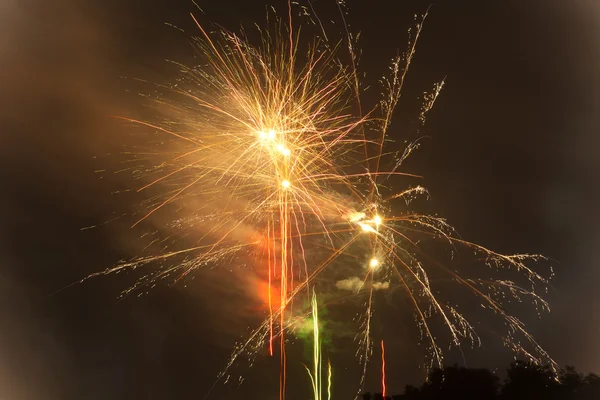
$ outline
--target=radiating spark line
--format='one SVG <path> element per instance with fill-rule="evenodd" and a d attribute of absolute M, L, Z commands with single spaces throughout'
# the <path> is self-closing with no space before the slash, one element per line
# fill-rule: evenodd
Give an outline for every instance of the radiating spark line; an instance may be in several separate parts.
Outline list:
<path fill-rule="evenodd" d="M 328 387 L 327 385 L 328 400 L 331 400 L 332 396 L 332 388 L 331 390 L 332 384 L 332 370 L 331 363 L 332 362 L 328 361 Z"/>
<path fill-rule="evenodd" d="M 385 351 L 384 342 L 385 341 L 381 340 L 381 373 L 382 379 L 381 383 L 382 387 L 382 395 L 383 399 L 386 399 L 387 395 L 386 384 L 386 376 L 385 355 Z"/>

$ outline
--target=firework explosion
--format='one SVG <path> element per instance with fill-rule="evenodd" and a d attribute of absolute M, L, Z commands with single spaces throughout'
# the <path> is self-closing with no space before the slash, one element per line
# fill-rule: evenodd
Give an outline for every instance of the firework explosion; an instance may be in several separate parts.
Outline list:
<path fill-rule="evenodd" d="M 280 398 L 286 397 L 286 335 L 294 335 L 300 321 L 313 318 L 314 362 L 309 371 L 315 399 L 323 397 L 322 355 L 315 293 L 342 307 L 360 306 L 355 342 L 364 377 L 373 346 L 372 316 L 378 292 L 401 292 L 414 311 L 416 323 L 429 350 L 429 365 L 443 365 L 443 352 L 432 330 L 441 322 L 452 346 L 479 345 L 479 338 L 454 298 L 463 291 L 502 323 L 502 339 L 508 347 L 536 362 L 554 362 L 504 304 L 512 300 L 531 301 L 541 312 L 549 307 L 537 293 L 548 281 L 528 266 L 542 257 L 527 254 L 503 255 L 460 238 L 442 218 L 410 209 L 413 199 L 428 195 L 422 186 L 412 186 L 396 192 L 391 186 L 403 177 L 415 180 L 417 175 L 400 172 L 400 166 L 417 146 L 412 144 L 403 149 L 389 149 L 388 131 L 426 15 L 417 18 L 406 52 L 392 60 L 389 74 L 383 78 L 384 96 L 376 106 L 364 111 L 355 39 L 350 33 L 338 42 L 329 41 L 327 31 L 313 11 L 308 17 L 320 31 L 309 37 L 292 20 L 292 7 L 288 19 L 272 18 L 258 33 L 260 40 L 252 41 L 244 32 L 237 34 L 221 28 L 207 30 L 192 16 L 201 34 L 194 42 L 202 63 L 196 66 L 179 65 L 182 79 L 171 85 L 159 85 L 154 104 L 162 117 L 151 121 L 127 120 L 162 137 L 159 151 L 135 155 L 148 166 L 134 169 L 135 175 L 145 181 L 138 190 L 149 195 L 135 226 L 159 216 L 171 241 L 157 242 L 162 251 L 125 262 L 94 275 L 111 274 L 148 265 L 152 267 L 124 295 L 167 278 L 175 283 L 197 269 L 207 266 L 242 264 L 265 276 L 268 313 L 263 323 L 235 348 L 220 378 L 243 356 L 251 357 L 263 351 L 280 358 Z M 423 123 L 443 87 L 443 80 L 425 95 L 420 119 Z M 478 267 L 458 267 L 449 260 L 462 251 L 477 261 Z M 433 248 L 447 250 L 448 262 L 439 261 L 431 255 Z M 384 344 L 382 339 L 382 387 L 385 392 Z M 331 367 L 328 363 L 328 394 L 330 398 Z"/>

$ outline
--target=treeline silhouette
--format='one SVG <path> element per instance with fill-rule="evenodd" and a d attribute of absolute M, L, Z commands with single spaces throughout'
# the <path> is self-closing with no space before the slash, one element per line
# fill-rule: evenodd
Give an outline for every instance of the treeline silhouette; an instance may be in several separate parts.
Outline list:
<path fill-rule="evenodd" d="M 474 400 L 600 400 L 600 377 L 595 374 L 582 375 L 573 367 L 568 366 L 556 374 L 547 366 L 540 366 L 528 362 L 518 361 L 512 363 L 507 371 L 506 378 L 501 382 L 500 378 L 487 369 L 477 369 L 454 366 L 431 370 L 427 380 L 419 387 L 407 385 L 404 394 L 383 397 L 381 393 L 372 394 L 367 392 L 362 396 L 363 400 L 428 400 L 449 399 Z"/>

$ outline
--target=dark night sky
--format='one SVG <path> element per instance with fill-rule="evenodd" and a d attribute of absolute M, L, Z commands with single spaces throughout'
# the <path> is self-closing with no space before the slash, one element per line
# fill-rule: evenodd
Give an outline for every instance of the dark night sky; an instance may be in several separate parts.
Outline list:
<path fill-rule="evenodd" d="M 137 113 L 140 86 L 127 77 L 159 82 L 174 78 L 176 71 L 164 59 L 187 61 L 192 53 L 187 40 L 194 28 L 188 14 L 195 8 L 187 1 L 95 0 L 0 0 L 0 205 L 0 399 L 117 399 L 202 398 L 229 355 L 230 347 L 251 322 L 227 311 L 234 305 L 216 304 L 205 285 L 220 272 L 205 272 L 186 286 L 160 287 L 145 296 L 115 300 L 131 278 L 124 276 L 96 279 L 52 294 L 70 283 L 135 254 L 138 233 L 123 218 L 84 232 L 81 227 L 100 224 L 129 211 L 134 196 L 110 194 L 132 184 L 128 180 L 93 171 L 112 167 L 107 153 L 119 152 L 130 133 L 108 116 Z M 424 174 L 434 210 L 448 219 L 464 237 L 500 251 L 542 253 L 555 260 L 554 290 L 547 296 L 554 311 L 540 320 L 533 315 L 526 319 L 531 330 L 561 365 L 573 364 L 583 371 L 600 372 L 598 270 L 600 240 L 599 139 L 600 61 L 600 7 L 594 0 L 440 1 L 431 10 L 401 104 L 405 107 L 393 124 L 408 127 L 418 94 L 446 75 L 447 84 L 421 133 L 399 129 L 397 140 L 429 136 L 405 167 Z M 352 28 L 362 31 L 363 67 L 374 84 L 398 49 L 404 49 L 413 14 L 427 9 L 428 1 L 349 1 Z M 219 2 L 196 0 L 206 13 L 203 17 L 231 28 L 265 18 L 265 1 L 223 0 Z M 259 361 L 258 366 L 245 372 L 244 386 L 217 386 L 215 398 L 272 398 L 277 379 L 268 376 L 269 361 Z M 403 349 L 388 374 L 390 392 L 400 392 L 404 384 L 422 380 L 417 351 Z M 492 346 L 469 353 L 469 365 L 503 369 L 511 358 L 500 347 Z M 334 389 L 343 399 L 355 392 L 354 378 L 340 371 Z M 309 385 L 305 375 L 294 377 L 291 399 Z M 366 390 L 377 390 L 375 374 L 368 379 Z M 165 25 L 164 21 L 186 28 L 185 35 Z M 285 1 L 268 2 L 285 11 Z M 399 343 L 391 346 L 411 348 L 414 343 Z"/>

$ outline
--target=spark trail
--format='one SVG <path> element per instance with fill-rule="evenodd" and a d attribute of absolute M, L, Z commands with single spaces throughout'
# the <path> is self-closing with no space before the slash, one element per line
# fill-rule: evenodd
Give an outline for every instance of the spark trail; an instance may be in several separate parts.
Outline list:
<path fill-rule="evenodd" d="M 323 363 L 322 352 L 322 340 L 320 336 L 318 309 L 318 304 L 316 295 L 313 290 L 311 301 L 312 317 L 313 345 L 313 368 L 312 372 L 308 367 L 305 367 L 311 381 L 313 392 L 314 400 L 322 400 L 323 396 L 322 367 Z M 331 400 L 331 378 L 332 372 L 331 365 L 328 361 L 327 386 L 327 399 Z"/>
<path fill-rule="evenodd" d="M 385 355 L 385 351 L 384 342 L 385 341 L 381 340 L 381 380 L 382 395 L 383 399 L 385 399 L 387 395 L 386 382 L 386 376 Z"/>

